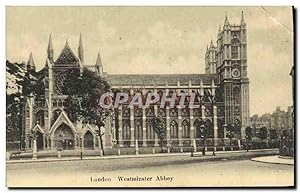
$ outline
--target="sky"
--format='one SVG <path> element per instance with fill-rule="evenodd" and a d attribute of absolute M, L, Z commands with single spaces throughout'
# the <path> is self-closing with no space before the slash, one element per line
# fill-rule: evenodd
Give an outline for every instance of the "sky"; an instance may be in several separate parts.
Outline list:
<path fill-rule="evenodd" d="M 293 24 L 291 7 L 53 7 L 6 7 L 6 57 L 12 62 L 27 62 L 30 52 L 32 52 L 37 69 L 41 69 L 45 65 L 49 35 L 52 34 L 54 53 L 54 58 L 57 58 L 67 40 L 74 53 L 77 53 L 80 32 L 83 39 L 85 65 L 94 65 L 99 51 L 105 71 L 112 74 L 149 74 L 188 73 L 204 73 L 204 57 L 207 45 L 211 40 L 216 41 L 219 25 L 223 26 L 226 13 L 231 24 L 240 24 L 242 9 L 247 25 L 247 35 L 248 41 L 247 54 L 248 74 L 250 81 L 249 91 L 250 95 L 250 114 L 261 114 L 273 112 L 277 105 L 286 110 L 287 106 L 292 105 L 292 82 L 289 74 L 293 61 Z"/>

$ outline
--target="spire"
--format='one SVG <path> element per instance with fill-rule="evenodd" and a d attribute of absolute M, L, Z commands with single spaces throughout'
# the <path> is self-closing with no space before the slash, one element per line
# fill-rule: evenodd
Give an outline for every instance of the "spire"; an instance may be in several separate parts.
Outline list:
<path fill-rule="evenodd" d="M 96 63 L 96 66 L 101 66 L 102 64 L 101 57 L 100 56 L 100 52 L 98 52 Z"/>
<path fill-rule="evenodd" d="M 214 47 L 212 39 L 210 43 L 210 48 L 213 48 Z"/>
<path fill-rule="evenodd" d="M 100 52 L 98 52 L 97 58 L 95 66 L 96 71 L 101 77 L 103 74 L 103 68 L 101 59 Z"/>
<path fill-rule="evenodd" d="M 241 23 L 241 25 L 244 26 L 246 25 L 243 12 L 242 10 Z"/>
<path fill-rule="evenodd" d="M 45 67 L 48 68 L 49 66 L 48 58 L 47 58 L 45 63 Z"/>
<path fill-rule="evenodd" d="M 32 53 L 31 51 L 27 64 L 27 69 L 30 69 L 35 70 L 35 64 L 33 58 Z"/>
<path fill-rule="evenodd" d="M 50 33 L 50 35 L 48 45 L 47 54 L 48 58 L 52 63 L 53 61 L 53 57 L 54 59 L 53 55 L 53 51 L 52 38 Z"/>
<path fill-rule="evenodd" d="M 231 26 L 230 25 L 229 21 L 228 20 L 227 13 L 225 13 L 225 19 L 224 24 L 224 28 L 227 27 Z"/>
<path fill-rule="evenodd" d="M 82 36 L 80 32 L 79 44 L 78 51 L 78 56 L 82 64 L 84 63 L 84 54 L 83 56 L 84 52 L 83 49 Z"/>

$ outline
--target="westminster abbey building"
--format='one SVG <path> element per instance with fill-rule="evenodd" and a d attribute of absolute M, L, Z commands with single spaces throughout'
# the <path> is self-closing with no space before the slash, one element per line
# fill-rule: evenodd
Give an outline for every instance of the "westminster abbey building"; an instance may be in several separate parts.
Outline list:
<path fill-rule="evenodd" d="M 168 107 L 160 108 L 159 104 L 155 103 L 146 108 L 126 108 L 129 104 L 125 103 L 114 109 L 114 113 L 101 129 L 104 133 L 103 139 L 104 149 L 117 147 L 124 148 L 137 146 L 148 148 L 159 146 L 159 138 L 154 129 L 152 122 L 154 117 L 160 117 L 166 130 L 165 144 L 169 147 L 190 147 L 195 140 L 197 145 L 201 145 L 201 137 L 200 128 L 205 128 L 207 132 L 207 145 L 212 146 L 224 145 L 224 141 L 228 138 L 228 126 L 233 125 L 238 130 L 234 134 L 234 139 L 245 139 L 245 129 L 249 124 L 249 80 L 247 74 L 247 29 L 243 14 L 238 24 L 231 24 L 226 15 L 223 27 L 219 26 L 216 42 L 209 42 L 205 55 L 205 74 L 150 74 L 146 75 L 132 74 L 109 74 L 104 72 L 100 54 L 96 58 L 95 64 L 85 64 L 83 40 L 80 34 L 78 50 L 76 55 L 67 42 L 58 57 L 54 57 L 52 41 L 52 37 L 49 38 L 46 61 L 43 69 L 38 72 L 45 80 L 45 91 L 43 96 L 28 98 L 26 104 L 24 141 L 26 149 L 32 149 L 32 140 L 29 135 L 34 130 L 37 134 L 37 146 L 39 150 L 53 150 L 59 147 L 65 149 L 77 149 L 83 146 L 86 149 L 99 149 L 99 141 L 98 128 L 93 124 L 71 121 L 64 107 L 67 96 L 63 95 L 61 89 L 64 79 L 66 69 L 81 69 L 87 67 L 106 79 L 111 86 L 112 91 L 126 93 L 132 96 L 136 93 L 146 96 L 150 93 L 156 93 L 170 95 L 174 93 L 194 93 L 196 97 L 194 103 L 200 107 L 194 108 L 187 106 L 183 108 L 176 107 L 172 108 Z M 34 57 L 31 53 L 27 65 L 28 70 L 35 70 Z"/>

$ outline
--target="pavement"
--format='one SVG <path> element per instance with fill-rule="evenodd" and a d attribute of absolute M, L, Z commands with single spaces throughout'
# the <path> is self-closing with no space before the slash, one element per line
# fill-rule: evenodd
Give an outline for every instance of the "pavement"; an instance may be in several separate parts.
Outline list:
<path fill-rule="evenodd" d="M 233 187 L 290 187 L 294 186 L 294 166 L 279 164 L 271 164 L 252 161 L 250 159 L 254 157 L 265 156 L 278 155 L 278 149 L 271 149 L 271 150 L 222 152 L 217 152 L 215 156 L 211 156 L 212 152 L 208 152 L 203 157 L 199 151 L 192 157 L 188 154 L 164 154 L 165 156 L 159 154 L 151 155 L 143 155 L 121 157 L 109 159 L 97 157 L 97 159 L 91 160 L 61 161 L 39 162 L 13 163 L 6 164 L 6 185 L 11 188 L 16 187 L 73 187 L 95 187 L 99 188 L 110 187 L 206 187 L 222 187 L 226 186 Z M 140 178 L 144 180 L 121 180 L 125 178 L 130 179 Z M 145 181 L 146 178 L 153 180 Z"/>
<path fill-rule="evenodd" d="M 275 155 L 273 156 L 266 156 L 251 158 L 252 161 L 260 162 L 264 163 L 277 164 L 290 165 L 294 165 L 294 159 L 293 157 L 289 157 L 283 156 Z"/>
<path fill-rule="evenodd" d="M 142 158 L 168 157 L 179 156 L 185 156 L 190 157 L 191 153 L 189 152 L 185 152 L 187 153 L 163 153 L 149 154 L 127 155 L 123 155 L 117 156 L 119 155 L 105 156 L 85 156 L 81 159 L 80 157 L 67 157 L 55 158 L 51 157 L 47 158 L 33 159 L 9 160 L 6 161 L 7 164 L 20 163 L 46 162 L 67 161 L 93 160 L 98 160 L 119 159 Z M 256 150 L 249 150 L 249 153 L 245 150 L 229 151 L 219 151 L 215 152 L 215 156 L 213 156 L 213 152 L 209 152 L 209 151 L 206 152 L 206 156 L 202 156 L 202 152 L 195 152 L 193 156 L 196 157 L 201 157 L 201 159 L 206 160 L 216 160 L 229 159 L 233 159 L 252 158 L 258 156 L 274 155 L 278 154 L 278 149 L 260 149 Z"/>

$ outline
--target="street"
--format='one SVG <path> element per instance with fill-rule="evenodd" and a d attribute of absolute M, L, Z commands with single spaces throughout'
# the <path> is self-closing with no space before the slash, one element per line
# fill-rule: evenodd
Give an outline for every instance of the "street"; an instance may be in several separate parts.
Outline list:
<path fill-rule="evenodd" d="M 224 186 L 292 186 L 294 178 L 294 166 L 262 163 L 252 161 L 248 159 L 238 160 L 230 160 L 224 159 L 217 161 L 204 161 L 197 157 L 183 156 L 133 158 L 121 159 L 97 160 L 65 161 L 26 163 L 13 163 L 7 164 L 7 183 L 11 188 L 15 185 L 23 187 L 28 186 L 61 186 L 70 187 L 83 186 L 96 187 L 141 186 L 156 187 L 154 186 L 175 187 Z"/>

